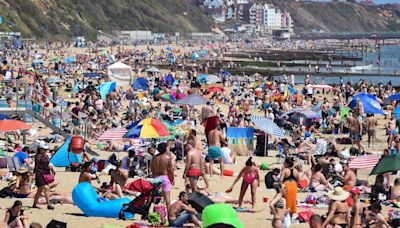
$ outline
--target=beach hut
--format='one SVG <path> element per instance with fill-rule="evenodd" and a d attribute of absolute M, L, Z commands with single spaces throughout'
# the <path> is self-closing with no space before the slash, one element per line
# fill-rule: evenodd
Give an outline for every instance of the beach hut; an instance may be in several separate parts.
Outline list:
<path fill-rule="evenodd" d="M 117 62 L 107 67 L 108 73 L 108 75 L 111 80 L 123 85 L 127 85 L 131 83 L 132 77 L 131 79 L 132 68 L 128 65 L 125 64 L 121 62 Z"/>

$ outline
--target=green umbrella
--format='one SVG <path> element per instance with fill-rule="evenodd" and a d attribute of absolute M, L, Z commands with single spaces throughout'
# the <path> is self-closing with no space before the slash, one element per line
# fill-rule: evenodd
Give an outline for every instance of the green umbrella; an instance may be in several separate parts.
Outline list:
<path fill-rule="evenodd" d="M 170 133 L 170 134 L 174 134 L 175 132 L 175 128 L 170 125 L 170 124 L 165 121 L 162 121 L 163 125 L 167 128 Z"/>
<path fill-rule="evenodd" d="M 380 174 L 383 173 L 392 172 L 400 170 L 400 154 L 395 154 L 397 155 L 392 155 L 385 157 L 379 161 L 373 169 L 370 175 Z"/>

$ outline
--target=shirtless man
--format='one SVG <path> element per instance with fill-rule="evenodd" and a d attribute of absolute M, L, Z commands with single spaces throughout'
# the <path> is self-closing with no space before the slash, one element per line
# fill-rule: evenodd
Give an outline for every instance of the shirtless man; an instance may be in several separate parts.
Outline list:
<path fill-rule="evenodd" d="M 388 148 L 390 149 L 392 145 L 394 138 L 394 137 L 396 134 L 396 119 L 394 118 L 394 114 L 392 113 L 389 122 L 388 120 L 387 129 L 387 134 L 389 135 L 388 140 Z"/>
<path fill-rule="evenodd" d="M 172 184 L 168 176 L 168 170 L 172 170 L 172 165 L 170 156 L 166 153 L 167 151 L 167 144 L 165 143 L 160 143 L 157 148 L 159 154 L 155 155 L 152 159 L 151 166 L 151 170 L 153 177 L 157 179 L 162 182 L 162 190 L 166 204 L 168 210 L 170 206 L 170 193 L 172 189 Z"/>
<path fill-rule="evenodd" d="M 372 141 L 372 147 L 374 143 L 376 138 L 376 129 L 378 125 L 378 122 L 374 114 L 367 114 L 366 122 L 367 126 L 368 140 L 368 147 L 370 147 Z"/>
<path fill-rule="evenodd" d="M 92 185 L 92 179 L 93 180 L 97 179 L 97 177 L 96 175 L 91 173 L 92 167 L 92 163 L 90 162 L 85 162 L 82 166 L 82 171 L 80 174 L 79 178 L 79 182 L 77 183 L 87 182 L 91 185 L 94 186 L 93 187 L 97 192 L 101 192 L 101 189 L 99 188 Z"/>
<path fill-rule="evenodd" d="M 204 149 L 202 141 L 197 137 L 197 133 L 195 129 L 192 129 L 190 132 L 189 136 L 187 139 L 186 144 L 190 144 L 193 148 L 195 148 L 201 155 Z M 201 175 L 206 185 L 206 189 L 205 190 L 209 189 L 209 184 L 208 179 L 206 175 L 206 171 L 204 158 L 202 156 L 201 163 L 201 171 L 202 171 Z"/>
<path fill-rule="evenodd" d="M 184 176 L 188 177 L 192 191 L 193 192 L 198 192 L 197 182 L 202 173 L 201 170 L 201 164 L 202 156 L 200 152 L 195 148 L 193 148 L 191 144 L 186 144 L 185 146 L 186 156 L 185 165 Z"/>
<path fill-rule="evenodd" d="M 355 143 L 360 151 L 364 151 L 365 149 L 361 144 L 361 140 L 363 129 L 362 124 L 358 117 L 358 115 L 354 112 L 353 112 L 351 117 L 348 120 L 349 127 L 350 129 L 350 133 L 354 143 Z"/>
<path fill-rule="evenodd" d="M 208 137 L 209 144 L 208 151 L 208 155 L 210 162 L 210 177 L 212 177 L 213 171 L 214 159 L 218 159 L 220 163 L 221 177 L 222 178 L 223 177 L 224 165 L 223 158 L 221 150 L 221 142 L 227 141 L 226 140 L 226 139 L 222 132 L 219 129 L 219 124 L 216 124 L 215 128 L 209 132 Z"/>
<path fill-rule="evenodd" d="M 169 215 L 168 219 L 171 226 L 177 227 L 181 227 L 188 222 L 190 222 L 194 223 L 196 227 L 202 227 L 201 223 L 199 221 L 196 216 L 198 214 L 196 210 L 188 204 L 188 195 L 186 192 L 182 191 L 179 195 L 179 200 L 172 204 L 169 211 Z"/>
<path fill-rule="evenodd" d="M 345 175 L 343 177 L 339 175 L 342 179 L 343 185 L 345 190 L 347 190 L 351 191 L 355 185 L 356 183 L 356 175 L 349 167 L 348 163 L 342 163 L 343 170 L 345 173 Z"/>

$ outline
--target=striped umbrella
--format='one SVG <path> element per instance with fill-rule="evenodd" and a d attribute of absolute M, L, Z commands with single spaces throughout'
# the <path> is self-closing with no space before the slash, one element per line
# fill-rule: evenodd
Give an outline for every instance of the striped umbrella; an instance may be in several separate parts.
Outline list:
<path fill-rule="evenodd" d="M 284 134 L 281 128 L 278 126 L 272 121 L 266 118 L 260 116 L 254 115 L 252 115 L 251 118 L 252 122 L 259 128 L 263 131 L 271 135 L 279 138 L 283 138 L 284 136 Z"/>
<path fill-rule="evenodd" d="M 189 95 L 179 100 L 174 104 L 179 105 L 189 105 L 193 106 L 198 105 L 205 105 L 205 104 L 210 101 L 201 96 L 197 95 L 193 94 L 195 95 Z"/>
<path fill-rule="evenodd" d="M 366 169 L 375 167 L 375 166 L 379 161 L 379 156 L 375 155 L 363 155 L 361 156 L 355 157 L 355 158 L 351 160 L 349 164 L 349 168 L 354 169 Z"/>
<path fill-rule="evenodd" d="M 119 140 L 123 139 L 123 137 L 127 132 L 127 130 L 123 128 L 113 128 L 104 132 L 98 139 L 100 141 L 104 141 Z"/>

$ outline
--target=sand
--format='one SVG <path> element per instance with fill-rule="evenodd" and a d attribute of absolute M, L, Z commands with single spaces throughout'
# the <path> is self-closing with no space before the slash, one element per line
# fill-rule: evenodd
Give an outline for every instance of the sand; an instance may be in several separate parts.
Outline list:
<path fill-rule="evenodd" d="M 123 221 L 111 218 L 85 217 L 77 206 L 69 205 L 61 205 L 57 204 L 54 211 L 48 211 L 43 205 L 41 209 L 29 209 L 25 212 L 29 217 L 29 222 L 37 222 L 44 226 L 52 219 L 59 220 L 67 223 L 69 227 L 102 227 L 103 225 L 110 224 L 125 226 L 129 225 L 138 220 L 128 221 Z M 254 228 L 271 227 L 271 217 L 268 203 L 263 203 L 263 198 L 267 197 L 270 201 L 276 193 L 272 190 L 266 190 L 264 182 L 264 177 L 267 171 L 260 171 L 261 179 L 260 187 L 257 190 L 257 200 L 255 213 L 238 213 L 240 219 L 247 228 Z M 57 169 L 56 181 L 60 183 L 54 190 L 64 193 L 71 193 L 78 180 L 79 173 L 74 173 L 66 172 L 62 169 Z M 233 182 L 235 177 L 223 177 L 222 180 L 219 176 L 215 176 L 210 180 L 211 192 L 225 192 Z M 386 137 L 384 134 L 384 125 L 387 122 L 380 117 L 378 133 L 378 146 L 374 149 L 368 151 L 377 152 L 381 152 L 386 145 Z M 176 183 L 172 192 L 171 199 L 176 199 L 179 192 L 184 189 L 184 185 L 182 177 L 183 167 L 181 164 L 182 169 L 176 171 Z M 269 157 L 256 157 L 252 160 L 256 162 L 266 162 L 271 165 L 278 160 L 274 157 L 277 151 L 269 151 Z M 232 170 L 237 173 L 240 171 L 248 157 L 238 157 L 238 162 L 234 165 L 226 165 L 226 168 Z M 16 199 L 0 199 L 0 205 L 6 207 L 10 207 Z M 238 197 L 240 189 L 241 179 L 232 192 L 228 195 L 232 197 Z M 361 179 L 367 179 L 370 170 L 360 170 L 357 176 Z M 98 151 L 100 155 L 99 159 L 106 159 L 112 152 Z M 22 201 L 25 206 L 32 206 L 33 200 L 29 199 L 23 199 Z M 304 200 L 308 193 L 298 193 L 298 201 Z M 314 213 L 323 214 L 328 211 L 325 209 L 313 209 Z M 39 135 L 45 135 L 49 133 L 49 129 L 39 129 Z M 308 224 L 296 224 L 290 227 L 308 227 Z M 0 189 L 8 184 L 4 181 L 0 181 Z M 109 176 L 102 176 L 101 181 L 109 181 Z M 250 191 L 248 190 L 244 198 L 250 200 Z M 5 210 L 0 210 L 0 219 L 4 217 Z M 126 152 L 121 152 L 117 155 L 121 158 L 126 155 Z M 227 107 L 222 105 L 224 112 L 227 113 Z M 332 136 L 323 136 L 323 138 L 332 138 Z M 251 208 L 251 205 L 246 204 L 245 207 Z M 198 132 L 204 132 L 201 127 Z M 369 178 L 370 183 L 375 178 Z M 93 184 L 99 186 L 94 180 Z M 33 127 L 38 127 L 37 122 Z M 305 166 L 305 171 L 310 167 Z M 298 211 L 306 210 L 299 208 Z M 366 139 L 363 144 L 366 146 Z"/>

